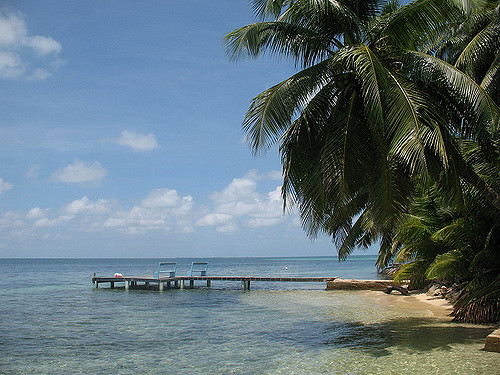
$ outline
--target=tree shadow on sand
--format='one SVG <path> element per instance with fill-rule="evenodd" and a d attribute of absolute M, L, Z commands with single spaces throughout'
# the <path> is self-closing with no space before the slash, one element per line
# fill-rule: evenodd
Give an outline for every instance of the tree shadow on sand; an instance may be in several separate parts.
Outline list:
<path fill-rule="evenodd" d="M 370 324 L 366 324 L 355 322 L 332 322 L 324 332 L 328 337 L 324 344 L 332 347 L 345 348 L 355 348 L 376 357 L 390 355 L 388 348 L 395 346 L 405 348 L 411 351 L 419 352 L 430 351 L 434 349 L 451 350 L 451 345 L 457 343 L 477 343 L 484 342 L 485 337 L 491 332 L 491 327 L 475 326 L 466 326 L 449 323 L 440 323 L 433 319 L 417 318 L 397 318 L 385 322 Z"/>

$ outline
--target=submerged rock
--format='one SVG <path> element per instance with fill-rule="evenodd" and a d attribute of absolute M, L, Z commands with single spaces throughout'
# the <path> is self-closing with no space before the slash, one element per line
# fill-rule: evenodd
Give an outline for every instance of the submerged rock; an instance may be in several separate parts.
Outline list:
<path fill-rule="evenodd" d="M 383 291 L 386 287 L 397 285 L 393 280 L 372 280 L 340 279 L 336 279 L 331 281 L 327 281 L 327 290 L 378 290 Z"/>

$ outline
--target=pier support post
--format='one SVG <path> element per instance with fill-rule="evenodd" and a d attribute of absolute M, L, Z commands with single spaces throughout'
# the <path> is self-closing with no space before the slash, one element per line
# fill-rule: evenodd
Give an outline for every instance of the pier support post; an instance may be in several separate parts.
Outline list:
<path fill-rule="evenodd" d="M 211 286 L 211 280 L 207 280 L 207 285 L 206 283 L 207 287 L 209 287 Z"/>
<path fill-rule="evenodd" d="M 162 291 L 164 290 L 164 283 L 163 282 L 159 282 L 159 291 L 163 292 Z"/>
<path fill-rule="evenodd" d="M 178 288 L 179 286 L 179 284 L 177 280 L 175 281 L 174 282 L 174 287 Z"/>
<path fill-rule="evenodd" d="M 96 280 L 94 283 L 94 288 L 97 289 L 98 289 L 98 284 L 99 284 Z"/>
<path fill-rule="evenodd" d="M 114 284 L 114 282 L 110 282 L 110 288 L 113 289 L 114 289 L 115 282 Z"/>
<path fill-rule="evenodd" d="M 185 280 L 180 280 L 180 289 L 184 289 L 185 285 Z"/>
<path fill-rule="evenodd" d="M 242 280 L 242 289 L 245 290 L 250 290 L 250 280 Z"/>
<path fill-rule="evenodd" d="M 129 290 L 130 288 L 130 286 L 131 282 L 127 280 L 126 282 L 125 280 L 125 290 Z"/>
<path fill-rule="evenodd" d="M 171 282 L 169 281 L 167 281 L 166 285 L 169 290 L 171 287 Z"/>
<path fill-rule="evenodd" d="M 190 280 L 190 285 L 189 286 L 190 288 L 194 288 L 194 280 Z"/>

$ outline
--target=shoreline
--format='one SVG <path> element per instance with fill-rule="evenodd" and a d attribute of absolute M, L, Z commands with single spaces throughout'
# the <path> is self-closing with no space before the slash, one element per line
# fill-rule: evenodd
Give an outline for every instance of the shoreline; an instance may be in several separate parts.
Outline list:
<path fill-rule="evenodd" d="M 419 317 L 436 319 L 436 323 L 428 323 L 432 326 L 438 327 L 443 325 L 457 327 L 461 327 L 467 329 L 480 327 L 491 331 L 484 336 L 482 351 L 500 353 L 500 326 L 496 324 L 483 325 L 470 323 L 452 322 L 453 318 L 450 314 L 453 312 L 453 305 L 445 298 L 429 295 L 425 293 L 415 293 L 408 296 L 387 294 L 379 291 L 366 292 L 367 298 L 390 309 L 401 310 Z"/>
<path fill-rule="evenodd" d="M 446 322 L 452 322 L 453 317 L 449 315 L 453 312 L 453 306 L 450 302 L 443 298 L 434 296 L 427 295 L 426 293 L 417 293 L 406 296 L 398 294 L 387 294 L 381 291 L 366 291 L 367 297 L 379 304 L 393 308 L 411 311 L 414 313 L 420 310 L 422 318 L 423 317 L 437 318 Z"/>

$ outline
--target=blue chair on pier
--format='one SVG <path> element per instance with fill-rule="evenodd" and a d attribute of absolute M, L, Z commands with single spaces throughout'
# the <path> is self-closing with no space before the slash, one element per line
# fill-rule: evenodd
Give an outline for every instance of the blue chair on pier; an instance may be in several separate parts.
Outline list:
<path fill-rule="evenodd" d="M 173 262 L 160 262 L 158 266 L 158 270 L 154 273 L 154 278 L 158 278 L 167 276 L 171 278 L 175 277 L 177 265 L 177 263 Z"/>
<path fill-rule="evenodd" d="M 198 273 L 199 271 L 199 276 L 206 276 L 207 272 L 208 264 L 207 262 L 192 262 L 191 268 L 188 274 L 188 276 L 193 276 L 193 273 Z"/>

